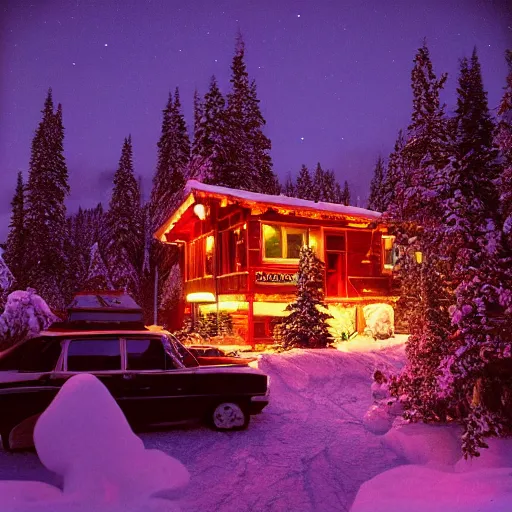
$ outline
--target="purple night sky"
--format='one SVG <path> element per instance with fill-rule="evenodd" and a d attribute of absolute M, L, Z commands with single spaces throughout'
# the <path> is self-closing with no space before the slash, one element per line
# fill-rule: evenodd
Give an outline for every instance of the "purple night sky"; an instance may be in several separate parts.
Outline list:
<path fill-rule="evenodd" d="M 390 153 L 399 128 L 407 126 L 411 109 L 410 72 L 415 52 L 426 36 L 437 75 L 447 70 L 449 77 L 444 98 L 450 112 L 454 107 L 458 59 L 470 55 L 474 44 L 478 49 L 490 106 L 493 110 L 500 99 L 506 73 L 504 50 L 512 45 L 512 9 L 507 1 L 443 0 L 287 0 L 191 0 L 2 0 L 0 15 L 0 240 L 5 237 L 17 170 L 22 170 L 27 178 L 31 141 L 48 88 L 53 87 L 55 103 L 62 103 L 66 133 L 65 152 L 70 175 L 71 195 L 68 202 L 69 211 L 92 206 L 101 201 L 107 206 L 113 172 L 117 166 L 124 136 L 133 135 L 135 172 L 144 178 L 144 196 L 148 196 L 156 161 L 156 144 L 160 132 L 162 111 L 169 91 L 179 86 L 187 122 L 191 125 L 194 88 L 204 95 L 211 75 L 215 74 L 224 93 L 228 90 L 230 69 L 237 29 L 242 31 L 246 44 L 246 60 L 250 76 L 256 79 L 262 110 L 267 121 L 267 134 L 272 140 L 274 169 L 282 180 L 290 170 L 295 176 L 303 162 L 311 168 L 320 160 L 324 169 L 333 169 L 340 181 L 348 179 L 354 200 L 359 195 L 363 207 L 377 155 Z"/>

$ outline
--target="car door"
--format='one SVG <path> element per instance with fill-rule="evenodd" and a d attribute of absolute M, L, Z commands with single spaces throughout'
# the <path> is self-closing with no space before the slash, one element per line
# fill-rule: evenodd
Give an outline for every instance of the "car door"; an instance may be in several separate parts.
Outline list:
<path fill-rule="evenodd" d="M 95 375 L 107 388 L 122 408 L 123 378 L 121 347 L 121 339 L 115 335 L 92 335 L 71 338 L 66 341 L 63 354 L 63 364 L 61 370 L 52 374 L 52 380 L 60 386 L 68 379 L 74 375 L 82 373 L 87 373 Z"/>
<path fill-rule="evenodd" d="M 133 423 L 142 425 L 147 424 L 155 425 L 182 421 L 196 417 L 194 410 L 190 403 L 193 398 L 192 380 L 190 378 L 193 371 L 184 367 L 164 349 L 164 345 L 160 336 L 134 335 L 124 337 L 126 368 L 124 379 L 125 390 L 124 394 L 126 403 L 125 408 Z"/>
<path fill-rule="evenodd" d="M 26 341 L 3 353 L 0 359 L 0 432 L 6 432 L 28 418 L 37 416 L 44 411 L 59 391 L 59 386 L 52 383 L 50 377 L 55 369 L 61 353 L 61 344 L 58 338 L 37 337 Z"/>

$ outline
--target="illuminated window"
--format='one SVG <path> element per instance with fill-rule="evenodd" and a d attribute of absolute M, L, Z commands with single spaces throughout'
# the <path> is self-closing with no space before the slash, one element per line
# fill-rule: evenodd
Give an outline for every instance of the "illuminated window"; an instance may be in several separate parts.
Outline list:
<path fill-rule="evenodd" d="M 219 275 L 245 271 L 247 268 L 246 245 L 247 231 L 245 223 L 243 226 L 220 233 L 220 264 Z"/>
<path fill-rule="evenodd" d="M 384 235 L 382 236 L 383 258 L 383 267 L 388 270 L 392 270 L 396 262 L 398 257 L 398 253 L 397 248 L 395 245 L 395 236 Z"/>
<path fill-rule="evenodd" d="M 213 275 L 214 255 L 214 236 L 212 235 L 207 237 L 206 238 L 205 264 L 205 275 Z"/>
<path fill-rule="evenodd" d="M 303 228 L 294 228 L 282 226 L 263 224 L 264 259 L 289 259 L 298 260 L 301 247 L 305 244 L 307 230 Z"/>

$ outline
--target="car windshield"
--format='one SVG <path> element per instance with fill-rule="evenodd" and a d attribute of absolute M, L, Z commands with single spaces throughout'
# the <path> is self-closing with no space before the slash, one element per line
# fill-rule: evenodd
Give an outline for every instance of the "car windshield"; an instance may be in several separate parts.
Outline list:
<path fill-rule="evenodd" d="M 194 367 L 199 366 L 199 363 L 192 353 L 184 347 L 178 339 L 172 334 L 169 333 L 164 336 L 164 347 L 171 357 L 176 358 L 186 367 Z"/>

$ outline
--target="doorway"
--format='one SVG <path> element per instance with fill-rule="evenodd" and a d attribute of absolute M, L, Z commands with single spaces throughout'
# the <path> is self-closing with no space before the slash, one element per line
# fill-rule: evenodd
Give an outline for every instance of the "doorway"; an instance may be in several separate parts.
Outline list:
<path fill-rule="evenodd" d="M 325 233 L 325 251 L 326 273 L 326 296 L 331 297 L 346 297 L 347 290 L 346 283 L 346 238 L 344 233 Z"/>

